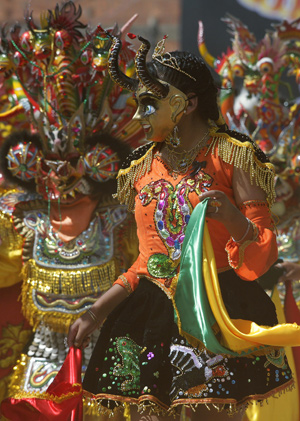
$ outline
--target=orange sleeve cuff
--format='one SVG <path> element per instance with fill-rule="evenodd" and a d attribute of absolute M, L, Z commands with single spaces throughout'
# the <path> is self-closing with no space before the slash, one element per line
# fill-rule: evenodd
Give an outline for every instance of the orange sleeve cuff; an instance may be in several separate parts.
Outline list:
<path fill-rule="evenodd" d="M 120 275 L 118 279 L 114 282 L 114 286 L 116 284 L 118 284 L 125 288 L 129 296 L 132 293 L 137 286 L 139 282 L 139 281 L 138 277 L 135 282 L 131 281 L 132 282 L 129 282 L 125 275 Z"/>
<path fill-rule="evenodd" d="M 276 260 L 278 255 L 276 236 L 273 231 L 274 225 L 267 202 L 255 201 L 244 202 L 240 208 L 241 212 L 250 219 L 253 225 L 253 239 L 239 244 L 231 238 L 227 243 L 225 248 L 227 252 L 229 264 L 242 279 L 252 281 L 263 275 Z"/>
<path fill-rule="evenodd" d="M 118 284 L 125 288 L 129 295 L 135 290 L 138 285 L 139 281 L 139 277 L 137 274 L 137 269 L 139 266 L 139 257 L 136 261 L 130 268 L 127 272 L 119 276 L 117 280 L 113 284 Z"/>

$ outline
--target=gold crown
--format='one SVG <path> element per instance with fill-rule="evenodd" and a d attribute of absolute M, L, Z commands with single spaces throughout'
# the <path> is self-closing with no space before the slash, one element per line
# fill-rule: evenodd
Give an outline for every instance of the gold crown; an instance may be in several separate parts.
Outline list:
<path fill-rule="evenodd" d="M 167 66 L 176 70 L 184 74 L 190 78 L 194 81 L 197 81 L 195 80 L 197 79 L 190 75 L 186 72 L 181 69 L 177 62 L 176 58 L 172 57 L 170 53 L 169 52 L 165 52 L 165 42 L 167 38 L 166 34 L 161 41 L 159 41 L 156 46 L 153 53 L 152 58 L 160 63 L 165 66 Z"/>

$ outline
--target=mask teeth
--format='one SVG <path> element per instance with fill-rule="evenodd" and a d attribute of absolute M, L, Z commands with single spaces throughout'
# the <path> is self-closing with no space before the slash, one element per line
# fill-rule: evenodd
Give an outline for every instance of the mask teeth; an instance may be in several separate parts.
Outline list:
<path fill-rule="evenodd" d="M 76 186 L 75 191 L 79 191 L 77 192 L 84 194 L 89 194 L 90 192 L 90 187 L 88 183 L 85 179 L 81 179 L 81 180 L 78 186 Z"/>

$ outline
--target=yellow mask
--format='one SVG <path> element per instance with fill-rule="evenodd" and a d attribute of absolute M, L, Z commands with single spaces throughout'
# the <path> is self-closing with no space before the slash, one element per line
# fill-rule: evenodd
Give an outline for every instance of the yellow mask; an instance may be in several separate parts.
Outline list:
<path fill-rule="evenodd" d="M 166 138 L 169 135 L 180 120 L 186 108 L 187 102 L 187 97 L 184 93 L 173 86 L 169 84 L 169 92 L 166 98 L 161 99 L 156 96 L 141 84 L 136 92 L 136 100 L 138 107 L 133 119 L 139 121 L 143 128 L 145 133 L 146 139 L 150 141 L 163 142 Z"/>

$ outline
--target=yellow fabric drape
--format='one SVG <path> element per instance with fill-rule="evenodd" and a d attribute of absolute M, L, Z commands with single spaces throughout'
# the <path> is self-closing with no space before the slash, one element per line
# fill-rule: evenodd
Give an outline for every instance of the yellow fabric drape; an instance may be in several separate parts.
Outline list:
<path fill-rule="evenodd" d="M 203 271 L 206 290 L 210 306 L 221 331 L 222 339 L 221 341 L 222 345 L 234 351 L 240 352 L 263 345 L 268 345 L 277 347 L 294 346 L 300 346 L 300 327 L 296 324 L 286 324 L 288 323 L 279 324 L 273 327 L 262 327 L 251 321 L 238 319 L 230 319 L 227 312 L 222 298 L 218 280 L 216 265 L 212 246 L 207 226 L 205 224 L 203 240 Z"/>
<path fill-rule="evenodd" d="M 298 389 L 299 385 L 296 377 L 294 377 L 295 383 L 295 389 L 281 395 L 280 400 L 272 397 L 268 399 L 268 403 L 261 406 L 259 403 L 253 404 L 247 408 L 243 421 L 280 421 L 284 420 L 289 421 L 299 421 L 300 417 L 299 408 L 299 402 L 298 398 L 299 394 Z M 279 323 L 285 323 L 285 315 L 280 300 L 277 288 L 275 288 L 272 295 L 272 299 L 276 307 L 276 310 Z M 292 351 L 290 347 L 286 347 L 285 352 L 292 372 L 296 373 Z"/>

